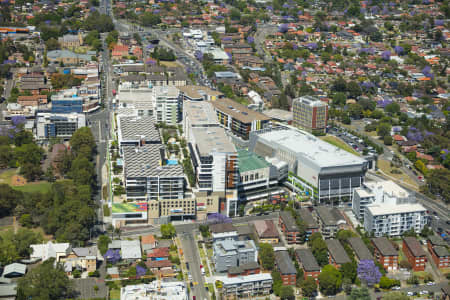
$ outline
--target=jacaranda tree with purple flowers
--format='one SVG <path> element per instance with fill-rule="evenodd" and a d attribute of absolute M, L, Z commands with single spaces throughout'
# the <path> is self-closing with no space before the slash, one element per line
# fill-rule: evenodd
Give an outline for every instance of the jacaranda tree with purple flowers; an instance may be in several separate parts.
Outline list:
<path fill-rule="evenodd" d="M 361 260 L 358 265 L 357 270 L 357 275 L 360 280 L 365 283 L 369 286 L 373 286 L 379 282 L 382 275 L 381 274 L 378 267 L 375 264 L 373 260 Z"/>

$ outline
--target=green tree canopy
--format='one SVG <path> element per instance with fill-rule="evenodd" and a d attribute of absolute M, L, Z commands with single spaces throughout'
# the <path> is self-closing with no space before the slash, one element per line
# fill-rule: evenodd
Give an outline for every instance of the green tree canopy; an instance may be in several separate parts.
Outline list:
<path fill-rule="evenodd" d="M 328 295 L 334 295 L 338 292 L 341 287 L 342 283 L 342 275 L 334 266 L 330 265 L 327 265 L 323 267 L 322 271 L 319 276 L 319 284 L 320 290 L 323 294 Z"/>
<path fill-rule="evenodd" d="M 368 288 L 366 287 L 362 287 L 360 288 L 353 288 L 349 296 L 348 297 L 349 300 L 369 300 L 371 299 Z"/>
<path fill-rule="evenodd" d="M 65 273 L 62 265 L 58 264 L 54 268 L 54 259 L 52 258 L 32 269 L 23 277 L 19 279 L 17 290 L 17 300 L 26 300 L 30 299 L 37 300 L 55 300 L 71 298 L 73 290 L 71 282 Z"/>
<path fill-rule="evenodd" d="M 173 224 L 169 223 L 170 224 L 162 224 L 160 228 L 162 237 L 166 239 L 174 237 L 176 233 L 176 230 Z"/>
<path fill-rule="evenodd" d="M 313 297 L 317 290 L 317 286 L 316 281 L 315 279 L 311 277 L 307 277 L 306 279 L 301 282 L 300 287 L 301 287 L 303 296 L 308 297 Z"/>
<path fill-rule="evenodd" d="M 273 248 L 271 244 L 264 243 L 260 243 L 259 246 L 260 248 L 259 253 L 259 257 L 262 265 L 264 269 L 269 270 L 273 270 L 274 266 L 275 257 Z"/>

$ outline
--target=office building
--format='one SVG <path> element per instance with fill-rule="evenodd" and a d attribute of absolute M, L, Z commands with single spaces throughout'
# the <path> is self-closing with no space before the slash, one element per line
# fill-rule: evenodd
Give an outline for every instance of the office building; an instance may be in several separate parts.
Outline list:
<path fill-rule="evenodd" d="M 156 145 L 150 144 L 137 147 L 129 146 L 123 147 L 124 159 L 124 174 L 127 199 L 139 201 L 146 200 L 146 201 L 153 200 L 159 201 L 165 199 L 184 199 L 185 180 L 182 165 L 169 165 L 165 164 L 165 147 L 161 145 Z"/>
<path fill-rule="evenodd" d="M 281 276 L 283 283 L 283 285 L 295 285 L 296 283 L 296 276 L 297 272 L 288 252 L 289 251 L 282 250 L 284 251 L 275 251 L 275 262 L 277 269 Z"/>
<path fill-rule="evenodd" d="M 413 271 L 417 272 L 420 271 L 424 271 L 427 260 L 427 256 L 420 243 L 415 237 L 404 237 L 403 239 L 402 248 L 403 252 L 408 260 L 412 267 Z"/>
<path fill-rule="evenodd" d="M 47 139 L 54 138 L 70 139 L 73 133 L 78 129 L 82 127 L 86 126 L 86 122 L 85 115 L 81 113 L 58 114 L 50 113 L 38 113 L 36 117 L 36 138 L 39 140 L 43 140 Z"/>
<path fill-rule="evenodd" d="M 171 86 L 154 86 L 153 89 L 153 96 L 155 115 L 157 123 L 164 123 L 167 125 L 176 125 L 180 121 L 181 115 L 181 105 L 180 94 L 178 88 Z"/>
<path fill-rule="evenodd" d="M 236 136 L 244 140 L 248 140 L 250 132 L 256 131 L 268 127 L 269 125 L 270 118 L 261 113 L 252 110 L 241 104 L 226 98 L 225 98 L 212 102 L 220 124 L 230 131 Z"/>
<path fill-rule="evenodd" d="M 357 261 L 366 260 L 373 260 L 373 257 L 366 245 L 360 237 L 352 237 L 348 239 L 348 241 L 355 254 Z"/>
<path fill-rule="evenodd" d="M 379 237 L 377 238 L 371 238 L 371 242 L 374 248 L 374 256 L 377 261 L 383 266 L 385 270 L 390 271 L 394 271 L 398 269 L 398 251 L 394 247 L 390 240 L 385 237 Z"/>
<path fill-rule="evenodd" d="M 432 259 L 437 267 L 440 268 L 446 268 L 450 267 L 450 254 L 448 248 L 447 250 L 448 245 L 441 237 L 436 235 L 432 235 L 427 238 L 427 246 L 428 250 L 431 255 Z"/>
<path fill-rule="evenodd" d="M 146 299 L 159 300 L 189 300 L 187 285 L 183 282 L 179 281 L 170 281 L 156 280 L 147 284 L 129 285 L 122 287 L 120 293 L 120 299 L 125 300 L 142 300 Z"/>
<path fill-rule="evenodd" d="M 75 88 L 73 89 L 64 90 L 57 94 L 51 96 L 51 113 L 83 113 L 83 98 L 77 95 L 77 91 Z"/>
<path fill-rule="evenodd" d="M 293 125 L 311 133 L 322 134 L 326 132 L 327 121 L 328 115 L 328 105 L 324 102 L 319 99 L 312 96 L 303 96 L 293 100 L 292 106 L 293 112 Z"/>
<path fill-rule="evenodd" d="M 215 266 L 215 270 L 218 272 L 226 272 L 229 268 L 247 264 L 253 262 L 257 262 L 258 252 L 253 240 L 240 241 L 229 239 L 214 242 L 213 247 L 213 255 Z"/>
<path fill-rule="evenodd" d="M 286 239 L 288 244 L 293 244 L 300 243 L 300 234 L 299 229 L 296 223 L 296 221 L 292 215 L 291 212 L 287 211 L 281 211 L 279 214 L 279 225 Z"/>
<path fill-rule="evenodd" d="M 323 141 L 312 135 L 306 132 L 283 126 L 279 126 L 250 133 L 250 137 L 249 150 L 263 157 L 275 157 L 280 160 L 287 162 L 289 167 L 289 177 L 286 183 L 295 193 L 310 195 L 317 202 L 332 201 L 336 199 L 341 200 L 350 198 L 353 193 L 353 189 L 360 187 L 364 180 L 364 177 L 368 167 L 367 161 L 335 146 Z"/>
<path fill-rule="evenodd" d="M 315 208 L 315 212 L 317 216 L 317 221 L 319 225 L 320 231 L 324 239 L 336 237 L 337 232 L 341 229 L 345 229 L 347 224 L 344 216 L 340 213 L 338 209 L 334 207 L 320 206 Z"/>
<path fill-rule="evenodd" d="M 318 277 L 320 274 L 320 267 L 317 261 L 312 252 L 309 248 L 304 248 L 306 249 L 296 249 L 295 251 L 295 255 L 298 262 L 300 268 L 303 270 L 304 274 L 304 279 L 308 279 L 306 278 L 311 277 L 314 278 L 318 283 Z"/>
<path fill-rule="evenodd" d="M 137 116 L 117 116 L 118 130 L 118 140 L 121 151 L 124 146 L 141 146 L 151 144 L 161 144 L 161 140 L 159 132 L 155 125 L 155 121 L 154 117 L 144 116 L 141 117 Z"/>
<path fill-rule="evenodd" d="M 225 277 L 216 276 L 216 280 L 222 281 L 222 292 L 225 297 L 249 298 L 254 296 L 261 295 L 269 295 L 271 292 L 273 281 L 270 273 L 262 273 L 260 274 L 255 274 L 246 276 L 230 277 Z"/>
<path fill-rule="evenodd" d="M 329 263 L 337 268 L 340 268 L 343 264 L 352 262 L 339 240 L 335 239 L 329 239 L 325 241 L 328 249 L 328 253 Z"/>
<path fill-rule="evenodd" d="M 386 236 L 400 236 L 406 231 L 413 229 L 417 233 L 421 232 L 421 231 L 427 223 L 428 219 L 425 208 L 420 204 L 403 204 L 397 205 L 371 205 L 366 208 L 364 220 L 364 227 L 367 232 L 372 233 L 375 237 Z"/>

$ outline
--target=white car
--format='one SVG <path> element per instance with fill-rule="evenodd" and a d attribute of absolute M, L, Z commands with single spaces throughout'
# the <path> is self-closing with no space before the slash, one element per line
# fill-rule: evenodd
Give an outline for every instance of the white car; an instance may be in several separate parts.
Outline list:
<path fill-rule="evenodd" d="M 428 282 L 427 281 L 427 286 L 434 286 L 436 283 L 432 281 Z"/>
<path fill-rule="evenodd" d="M 412 296 L 415 294 L 413 292 L 409 291 L 408 293 L 407 291 L 407 296 Z"/>
<path fill-rule="evenodd" d="M 395 286 L 390 289 L 394 290 L 399 290 L 402 288 L 399 286 Z"/>
<path fill-rule="evenodd" d="M 424 291 L 420 291 L 420 295 L 427 295 L 429 292 L 426 290 L 422 290 Z"/>

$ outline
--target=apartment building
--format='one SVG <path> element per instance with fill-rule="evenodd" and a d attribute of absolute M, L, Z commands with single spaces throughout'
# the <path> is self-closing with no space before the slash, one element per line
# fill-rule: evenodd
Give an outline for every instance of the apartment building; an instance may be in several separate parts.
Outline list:
<path fill-rule="evenodd" d="M 180 121 L 181 115 L 181 106 L 180 93 L 177 87 L 171 86 L 154 86 L 153 89 L 153 98 L 154 104 L 155 116 L 157 123 L 164 123 L 168 125 L 176 125 Z"/>
<path fill-rule="evenodd" d="M 337 232 L 341 229 L 345 229 L 347 225 L 346 221 L 344 217 L 337 208 L 333 207 L 323 206 L 319 206 L 315 208 L 315 212 L 317 216 L 316 220 L 319 225 L 320 231 L 324 239 L 332 238 L 336 236 Z"/>
<path fill-rule="evenodd" d="M 275 262 L 277 269 L 281 276 L 283 283 L 283 285 L 295 285 L 296 283 L 296 276 L 297 272 L 288 252 L 289 251 L 282 250 L 284 251 L 275 251 Z"/>
<path fill-rule="evenodd" d="M 352 202 L 352 210 L 356 217 L 361 221 L 363 221 L 366 207 L 374 202 L 375 202 L 375 195 L 373 194 L 371 190 L 365 187 L 362 187 L 354 189 L 353 193 Z"/>
<path fill-rule="evenodd" d="M 219 101 L 212 102 L 220 124 L 230 131 L 236 136 L 248 141 L 250 132 L 266 128 L 269 124 L 270 118 L 263 114 L 252 110 L 241 104 L 226 98 L 224 98 Z"/>
<path fill-rule="evenodd" d="M 293 112 L 293 125 L 311 133 L 325 133 L 327 124 L 328 112 L 328 105 L 324 102 L 317 98 L 312 96 L 303 96 L 293 100 L 292 106 Z"/>
<path fill-rule="evenodd" d="M 419 233 L 427 223 L 428 219 L 425 208 L 420 204 L 406 204 L 394 205 L 390 204 L 380 205 L 369 205 L 365 210 L 364 225 L 365 231 L 372 233 L 375 237 L 386 236 L 400 236 L 406 231 L 413 229 L 415 232 Z"/>
<path fill-rule="evenodd" d="M 192 142 L 192 129 L 197 128 L 201 128 L 220 127 L 217 117 L 211 102 L 203 101 L 183 101 L 183 130 L 185 138 L 188 142 Z"/>
<path fill-rule="evenodd" d="M 36 138 L 39 140 L 44 140 L 52 138 L 56 138 L 69 139 L 76 130 L 82 127 L 86 126 L 86 119 L 84 114 L 76 113 L 65 114 L 45 113 L 38 113 L 36 117 Z"/>
<path fill-rule="evenodd" d="M 77 91 L 74 87 L 73 89 L 64 90 L 56 94 L 51 96 L 51 113 L 83 113 L 83 106 L 84 98 L 77 95 Z"/>
<path fill-rule="evenodd" d="M 151 144 L 161 144 L 161 140 L 159 132 L 155 125 L 155 121 L 154 117 L 148 116 L 132 116 L 120 115 L 117 117 L 118 135 L 118 141 L 121 151 L 124 146 L 137 146 L 135 147 Z"/>
<path fill-rule="evenodd" d="M 379 237 L 377 238 L 372 238 L 371 241 L 374 248 L 374 256 L 377 261 L 383 266 L 385 270 L 390 271 L 394 271 L 398 269 L 398 251 L 394 247 L 388 238 L 384 237 Z"/>
<path fill-rule="evenodd" d="M 139 201 L 146 201 L 155 200 L 159 201 L 169 199 L 184 199 L 185 181 L 182 165 L 169 165 L 165 164 L 166 159 L 165 154 L 165 147 L 157 144 L 146 144 L 139 147 L 130 146 L 126 146 L 122 148 L 124 156 L 124 174 L 127 199 Z"/>
<path fill-rule="evenodd" d="M 327 239 L 329 240 L 325 240 L 328 250 L 329 263 L 337 268 L 340 268 L 343 264 L 351 262 L 351 260 L 347 254 L 347 253 L 341 243 L 336 239 Z"/>
<path fill-rule="evenodd" d="M 318 277 L 320 274 L 321 269 L 314 256 L 309 248 L 304 248 L 306 249 L 296 249 L 295 254 L 300 268 L 303 269 L 304 275 L 304 279 L 311 277 L 315 279 L 317 284 L 318 282 Z"/>
<path fill-rule="evenodd" d="M 309 133 L 285 126 L 278 126 L 250 133 L 249 151 L 254 152 L 262 157 L 276 158 L 287 163 L 289 170 L 289 177 L 285 184 L 298 194 L 304 194 L 312 196 L 315 202 L 330 202 L 352 197 L 353 189 L 360 187 L 364 180 L 365 173 L 368 167 L 368 162 L 361 158 L 321 140 Z"/>
<path fill-rule="evenodd" d="M 186 101 L 214 101 L 223 98 L 223 93 L 219 92 L 220 91 L 213 90 L 208 87 L 204 86 L 191 85 L 188 85 L 184 86 L 177 87 L 179 88 L 181 97 L 183 102 Z"/>
<path fill-rule="evenodd" d="M 319 232 L 320 228 L 319 225 L 309 210 L 310 209 L 304 208 L 302 208 L 297 210 L 298 215 L 299 215 L 302 222 L 304 223 L 305 227 L 306 236 L 306 240 L 308 240 L 310 235 L 314 233 Z"/>
<path fill-rule="evenodd" d="M 273 282 L 272 277 L 270 273 L 262 273 L 260 274 L 256 274 L 244 276 L 234 277 L 224 277 L 216 276 L 216 279 L 222 282 L 222 292 L 226 299 L 236 299 L 236 297 L 248 298 L 259 295 L 269 295 L 271 291 Z"/>
<path fill-rule="evenodd" d="M 253 240 L 240 241 L 228 239 L 214 242 L 213 247 L 213 255 L 215 266 L 215 270 L 218 272 L 226 272 L 229 268 L 244 265 L 253 262 L 257 262 L 258 252 Z"/>
<path fill-rule="evenodd" d="M 436 235 L 432 235 L 427 238 L 427 246 L 428 250 L 430 253 L 435 264 L 438 268 L 446 268 L 450 267 L 450 255 L 447 244 L 441 237 Z"/>
<path fill-rule="evenodd" d="M 402 249 L 407 259 L 412 266 L 413 271 L 424 271 L 427 260 L 426 254 L 422 247 L 420 243 L 416 238 L 412 237 L 403 237 Z"/>
<path fill-rule="evenodd" d="M 180 281 L 169 281 L 155 280 L 148 284 L 128 285 L 121 288 L 120 295 L 120 299 L 124 300 L 147 299 L 160 299 L 183 300 L 189 300 L 188 289 L 185 283 Z"/>
<path fill-rule="evenodd" d="M 296 221 L 292 215 L 289 211 L 281 211 L 279 214 L 279 225 L 283 233 L 288 244 L 299 244 L 300 242 L 300 234 L 299 229 L 296 223 Z"/>
<path fill-rule="evenodd" d="M 374 259 L 372 255 L 366 245 L 360 237 L 352 237 L 348 239 L 349 243 L 354 252 L 357 259 L 357 261 L 366 260 L 372 260 Z"/>

